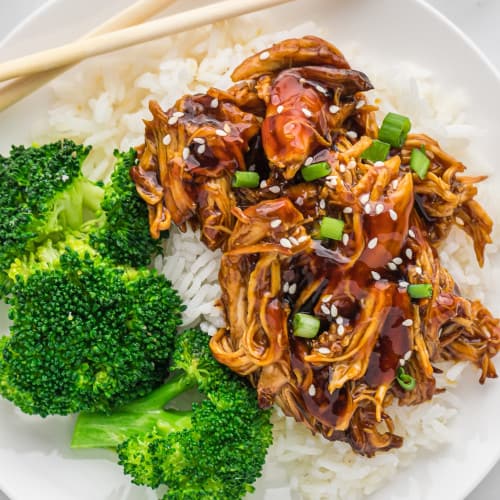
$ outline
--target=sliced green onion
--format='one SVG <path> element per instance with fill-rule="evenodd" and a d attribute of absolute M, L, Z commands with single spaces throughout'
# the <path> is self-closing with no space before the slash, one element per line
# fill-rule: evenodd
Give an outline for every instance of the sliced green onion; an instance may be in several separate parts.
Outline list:
<path fill-rule="evenodd" d="M 305 338 L 314 338 L 318 334 L 320 327 L 320 320 L 314 316 L 304 313 L 296 313 L 293 319 L 293 332 L 294 336 Z"/>
<path fill-rule="evenodd" d="M 416 299 L 427 298 L 431 298 L 433 293 L 433 289 L 432 284 L 426 283 L 421 284 L 410 284 L 407 288 L 407 292 L 410 297 Z"/>
<path fill-rule="evenodd" d="M 418 176 L 422 179 L 424 179 L 428 171 L 430 164 L 430 160 L 425 153 L 425 148 L 422 147 L 422 149 L 413 149 L 411 153 L 410 162 L 410 168 L 417 173 Z"/>
<path fill-rule="evenodd" d="M 411 128 L 411 123 L 409 118 L 395 113 L 388 113 L 384 119 L 380 128 L 378 138 L 381 141 L 388 143 L 394 147 L 402 147 Z"/>
<path fill-rule="evenodd" d="M 232 186 L 238 188 L 255 188 L 259 186 L 260 180 L 259 174 L 257 172 L 243 171 L 236 171 L 233 179 Z"/>
<path fill-rule="evenodd" d="M 308 182 L 324 177 L 328 176 L 331 172 L 331 166 L 326 162 L 320 162 L 301 167 L 301 173 L 304 180 Z"/>
<path fill-rule="evenodd" d="M 386 143 L 379 140 L 373 140 L 371 145 L 361 154 L 361 158 L 374 162 L 381 161 L 385 161 L 390 150 L 390 144 Z"/>
<path fill-rule="evenodd" d="M 415 378 L 405 372 L 404 367 L 400 366 L 397 371 L 396 375 L 396 379 L 398 383 L 404 390 L 408 391 L 412 391 L 416 386 L 416 382 Z"/>
<path fill-rule="evenodd" d="M 320 223 L 320 238 L 323 239 L 342 240 L 344 225 L 344 221 L 337 219 L 329 217 L 323 217 Z"/>

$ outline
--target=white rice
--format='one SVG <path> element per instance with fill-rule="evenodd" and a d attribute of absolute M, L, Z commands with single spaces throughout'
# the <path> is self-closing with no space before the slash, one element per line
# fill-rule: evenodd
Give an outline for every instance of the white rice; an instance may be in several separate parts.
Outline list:
<path fill-rule="evenodd" d="M 185 93 L 203 92 L 209 85 L 224 88 L 230 85 L 229 71 L 245 57 L 277 40 L 314 33 L 321 35 L 321 30 L 310 22 L 287 32 L 263 34 L 259 17 L 254 16 L 218 25 L 216 29 L 206 28 L 84 63 L 54 83 L 55 102 L 49 113 L 48 126 L 36 139 L 40 142 L 67 137 L 94 146 L 85 168 L 95 178 L 106 178 L 113 162 L 112 151 L 140 144 L 143 139 L 143 120 L 149 117 L 148 102 L 154 98 L 166 109 Z M 391 409 L 398 430 L 405 440 L 403 448 L 368 459 L 357 455 L 345 443 L 331 443 L 318 436 L 313 436 L 302 426 L 276 412 L 273 418 L 275 439 L 256 496 L 261 498 L 354 499 L 370 494 L 390 479 L 398 468 L 410 465 L 423 450 L 436 448 L 449 439 L 447 425 L 456 413 L 457 401 L 451 390 L 435 397 L 433 401 L 416 407 Z M 466 122 L 466 96 L 440 89 L 426 69 L 407 64 L 389 68 L 363 60 L 361 51 L 353 47 L 344 51 L 354 67 L 358 67 L 368 74 L 378 90 L 370 93 L 369 99 L 381 98 L 382 113 L 393 109 L 412 117 L 413 129 L 427 132 L 439 140 L 443 146 L 467 162 L 470 157 L 467 150 L 469 138 L 482 132 Z M 199 235 L 190 231 L 182 233 L 174 228 L 166 246 L 166 259 L 157 258 L 153 264 L 172 281 L 188 306 L 184 316 L 185 326 L 200 324 L 209 335 L 224 323 L 221 314 L 215 303 L 220 293 L 217 278 L 221 252 L 210 252 L 199 240 Z M 498 283 L 498 271 L 492 270 L 487 256 L 484 270 L 478 270 L 470 243 L 464 235 L 455 231 L 441 253 L 443 261 L 468 296 L 483 299 L 484 283 Z M 451 387 L 461 372 L 463 363 L 449 369 L 438 385 Z M 492 210 L 494 197 L 486 186 L 481 193 L 486 207 Z M 496 247 L 490 246 L 488 252 L 496 252 Z"/>

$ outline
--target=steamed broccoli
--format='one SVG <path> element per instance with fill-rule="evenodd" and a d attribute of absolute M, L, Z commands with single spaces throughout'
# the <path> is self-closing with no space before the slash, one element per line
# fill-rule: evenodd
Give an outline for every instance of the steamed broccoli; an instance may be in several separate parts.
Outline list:
<path fill-rule="evenodd" d="M 149 230 L 147 205 L 140 199 L 129 173 L 136 161 L 137 155 L 135 149 L 131 149 L 127 152 L 121 153 L 115 151 L 116 163 L 111 178 L 111 182 L 105 186 L 104 197 L 96 218 L 85 225 L 85 230 L 90 233 L 90 244 L 103 255 L 118 263 L 133 266 L 140 266 L 147 265 L 150 261 L 152 256 L 161 253 L 162 248 L 159 240 L 152 239 Z M 168 233 L 164 232 L 161 237 L 166 237 Z"/>
<path fill-rule="evenodd" d="M 210 353 L 207 335 L 197 330 L 187 330 L 177 338 L 171 368 L 178 371 L 162 386 L 143 398 L 107 415 L 95 413 L 82 413 L 77 420 L 71 445 L 75 448 L 102 447 L 116 447 L 120 463 L 134 483 L 155 488 L 166 484 L 169 490 L 164 499 L 197 499 L 236 500 L 253 490 L 252 484 L 260 474 L 272 437 L 269 411 L 259 410 L 255 392 L 246 382 L 218 363 Z M 196 386 L 206 399 L 192 404 L 192 411 L 184 412 L 165 408 L 175 397 Z"/>
<path fill-rule="evenodd" d="M 6 277 L 6 272 L 16 257 L 35 251 L 38 245 L 50 237 L 56 238 L 68 229 L 77 229 L 82 225 L 84 207 L 94 210 L 98 209 L 103 196 L 103 189 L 81 175 L 81 166 L 89 152 L 90 148 L 78 146 L 69 140 L 40 147 L 13 146 L 8 158 L 0 157 L 0 233 L 2 237 L 0 248 L 0 282 L 4 284 Z"/>
<path fill-rule="evenodd" d="M 0 352 L 0 394 L 29 414 L 67 414 L 84 410 L 105 411 L 144 395 L 162 383 L 165 378 L 177 328 L 181 322 L 182 305 L 179 296 L 164 277 L 146 268 L 137 269 L 113 265 L 89 246 L 86 238 L 68 236 L 66 240 L 53 244 L 51 239 L 39 247 L 29 261 L 17 259 L 10 267 L 10 277 L 13 282 L 7 301 L 10 306 L 9 315 L 12 322 L 9 336 L 2 340 Z"/>
<path fill-rule="evenodd" d="M 112 259 L 115 263 L 136 266 L 148 265 L 153 254 L 158 254 L 161 250 L 160 242 L 151 237 L 148 230 L 148 212 L 146 204 L 141 200 L 129 175 L 129 171 L 136 160 L 136 153 L 133 149 L 124 153 L 115 153 L 117 161 L 110 183 L 93 182 L 82 174 L 82 165 L 91 148 L 77 145 L 68 139 L 39 147 L 14 146 L 9 157 L 0 157 L 0 232 L 2 239 L 0 250 L 0 297 L 7 294 L 11 283 L 7 277 L 12 262 L 17 258 L 31 259 L 31 254 L 36 253 L 39 246 L 50 240 L 55 243 L 65 239 L 69 232 L 85 232 L 88 236 L 90 244 L 105 257 Z"/>

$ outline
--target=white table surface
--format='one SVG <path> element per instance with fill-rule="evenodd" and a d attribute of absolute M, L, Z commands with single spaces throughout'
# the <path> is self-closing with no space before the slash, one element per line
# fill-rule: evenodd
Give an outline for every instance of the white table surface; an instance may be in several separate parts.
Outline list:
<path fill-rule="evenodd" d="M 450 19 L 471 38 L 496 66 L 500 69 L 500 0 L 428 0 L 429 4 L 433 5 Z M 46 0 L 0 0 L 0 40 L 5 36 L 15 25 L 36 8 L 46 2 Z M 500 462 L 467 499 L 468 500 L 498 500 L 500 496 Z M 5 496 L 0 491 L 0 500 L 8 500 Z M 439 499 L 425 499 L 428 500 L 448 500 L 445 498 Z M 41 498 L 37 500 L 49 500 Z"/>

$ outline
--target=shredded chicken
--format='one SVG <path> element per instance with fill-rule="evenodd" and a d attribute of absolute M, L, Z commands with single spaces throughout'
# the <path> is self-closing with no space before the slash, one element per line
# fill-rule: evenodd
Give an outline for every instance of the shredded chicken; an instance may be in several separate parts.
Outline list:
<path fill-rule="evenodd" d="M 255 384 L 261 408 L 277 404 L 283 411 L 327 439 L 347 441 L 358 453 L 369 455 L 403 445 L 386 409 L 394 401 L 411 406 L 431 399 L 438 389 L 435 378 L 436 362 L 468 360 L 481 369 L 480 383 L 497 376 L 492 360 L 500 348 L 500 322 L 479 302 L 464 298 L 439 260 L 438 247 L 455 225 L 471 237 L 479 264 L 483 265 L 485 245 L 491 242 L 492 222 L 475 198 L 480 177 L 463 176 L 465 166 L 443 151 L 437 142 L 425 135 L 410 134 L 401 148 L 392 147 L 385 161 L 373 162 L 362 157 L 380 131 L 372 107 L 362 94 L 373 87 L 365 74 L 352 69 L 336 47 L 316 37 L 285 40 L 243 61 L 233 72 L 234 86 L 227 90 L 210 89 L 206 95 L 184 96 L 166 113 L 152 102 L 153 121 L 146 122 L 146 142 L 139 150 L 140 162 L 131 172 L 139 193 L 149 206 L 151 234 L 156 237 L 171 225 L 201 227 L 203 241 L 211 248 L 223 248 L 219 279 L 227 325 L 214 335 L 210 345 L 215 358 Z M 301 312 L 320 320 L 319 332 L 312 339 L 296 335 L 293 318 Z M 343 221 L 341 239 L 320 239 L 320 225 L 325 216 Z M 431 164 L 423 179 L 410 168 L 411 150 L 423 148 Z M 257 173 L 261 182 L 257 188 L 232 188 L 234 177 L 241 171 Z M 301 173 L 304 165 L 327 163 L 330 173 L 307 183 Z M 418 284 L 432 286 L 432 296 L 412 299 L 407 287 Z M 402 368 L 414 386 L 404 386 L 399 377 Z"/>

